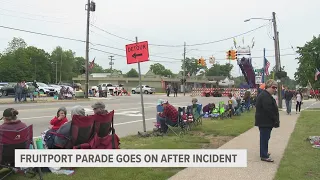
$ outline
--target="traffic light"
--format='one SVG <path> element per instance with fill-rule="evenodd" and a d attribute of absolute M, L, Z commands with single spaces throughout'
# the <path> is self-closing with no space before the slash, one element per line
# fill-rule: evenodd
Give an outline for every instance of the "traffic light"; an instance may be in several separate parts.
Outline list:
<path fill-rule="evenodd" d="M 230 60 L 231 58 L 232 51 L 230 50 L 226 52 L 227 54 L 227 55 L 226 59 Z"/>
<path fill-rule="evenodd" d="M 231 60 L 237 60 L 237 51 L 233 50 L 231 52 Z"/>
<path fill-rule="evenodd" d="M 206 64 L 205 59 L 201 57 L 198 61 L 198 64 L 202 66 L 205 66 Z"/>
<path fill-rule="evenodd" d="M 201 59 L 202 58 L 198 59 L 198 64 L 201 65 L 202 63 Z"/>

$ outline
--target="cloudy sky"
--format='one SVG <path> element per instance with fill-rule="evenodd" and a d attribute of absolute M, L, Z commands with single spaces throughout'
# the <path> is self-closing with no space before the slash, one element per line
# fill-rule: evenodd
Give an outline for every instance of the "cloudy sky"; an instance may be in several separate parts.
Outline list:
<path fill-rule="evenodd" d="M 273 29 L 269 21 L 259 20 L 243 21 L 249 18 L 271 18 L 272 12 L 276 12 L 278 28 L 280 35 L 281 63 L 292 79 L 297 67 L 296 55 L 294 49 L 298 46 L 302 46 L 320 33 L 320 26 L 318 22 L 320 15 L 320 0 L 314 0 L 300 1 L 296 0 L 271 0 L 267 1 L 249 0 L 240 1 L 236 0 L 223 1 L 205 0 L 163 0 L 159 1 L 151 0 L 137 0 L 133 1 L 127 0 L 96 0 L 96 12 L 92 12 L 91 21 L 90 42 L 103 45 L 91 45 L 90 55 L 90 59 L 96 58 L 96 62 L 105 68 L 109 68 L 109 61 L 108 56 L 113 55 L 115 59 L 113 67 L 126 72 L 132 68 L 137 68 L 137 65 L 126 65 L 125 50 L 125 45 L 129 43 L 137 36 L 140 41 L 149 41 L 150 62 L 141 63 L 142 73 L 147 72 L 151 64 L 159 62 L 177 73 L 181 68 L 181 61 L 183 50 L 183 43 L 187 42 L 187 57 L 203 58 L 207 59 L 211 56 L 215 57 L 220 64 L 228 63 L 225 59 L 226 51 L 233 47 L 233 40 L 218 41 L 241 34 L 265 25 L 261 28 L 236 38 L 237 44 L 246 46 L 251 45 L 254 37 L 255 44 L 252 50 L 253 66 L 258 68 L 262 67 L 263 48 L 266 48 L 266 54 L 272 68 L 275 64 L 274 57 Z M 86 0 L 56 0 L 52 1 L 46 0 L 0 0 L 2 4 L 0 8 L 0 26 L 4 26 L 82 40 L 85 40 L 86 30 L 86 15 L 85 8 Z M 5 50 L 8 42 L 14 37 L 24 38 L 28 45 L 36 46 L 50 52 L 58 45 L 66 49 L 71 49 L 79 56 L 85 56 L 85 43 L 37 35 L 8 29 L 0 28 L 0 49 Z M 240 76 L 240 71 L 237 64 L 233 61 L 235 67 L 232 72 L 232 76 Z M 194 45 L 204 43 L 204 45 Z"/>

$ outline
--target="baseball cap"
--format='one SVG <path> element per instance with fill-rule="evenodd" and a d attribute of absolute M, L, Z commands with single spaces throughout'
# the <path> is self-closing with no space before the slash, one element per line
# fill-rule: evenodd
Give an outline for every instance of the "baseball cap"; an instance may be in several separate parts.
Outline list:
<path fill-rule="evenodd" d="M 1 120 L 5 117 L 12 117 L 13 116 L 13 112 L 14 108 L 8 108 L 6 109 L 5 109 L 3 113 L 3 117 L 1 117 L 1 119 L 0 120 Z"/>
<path fill-rule="evenodd" d="M 157 102 L 157 105 L 162 105 L 163 100 L 161 99 L 160 98 Z"/>
<path fill-rule="evenodd" d="M 105 104 L 102 102 L 97 102 L 95 103 L 91 106 L 93 109 L 105 109 Z"/>

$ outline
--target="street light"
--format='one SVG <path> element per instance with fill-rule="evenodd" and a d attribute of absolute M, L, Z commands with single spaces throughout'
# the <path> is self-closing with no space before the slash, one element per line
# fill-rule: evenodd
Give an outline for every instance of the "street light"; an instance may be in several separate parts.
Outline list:
<path fill-rule="evenodd" d="M 264 18 L 252 18 L 244 20 L 244 22 L 248 22 L 248 21 L 256 19 L 261 20 L 267 20 L 272 21 L 272 19 Z"/>
<path fill-rule="evenodd" d="M 264 20 L 272 21 L 273 22 L 274 36 L 275 55 L 276 66 L 276 70 L 279 72 L 281 71 L 280 62 L 280 55 L 279 40 L 277 28 L 275 12 L 272 12 L 272 19 L 268 18 L 251 18 L 243 21 L 246 22 L 247 22 L 253 19 Z M 278 84 L 278 101 L 279 108 L 282 108 L 282 101 L 281 92 L 282 86 L 280 81 Z M 263 61 L 265 62 L 265 60 Z M 265 67 L 265 63 L 264 64 Z"/>

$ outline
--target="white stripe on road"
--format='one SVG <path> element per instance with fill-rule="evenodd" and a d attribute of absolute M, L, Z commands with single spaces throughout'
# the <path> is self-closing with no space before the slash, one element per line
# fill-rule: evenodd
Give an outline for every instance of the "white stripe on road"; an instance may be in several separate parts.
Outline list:
<path fill-rule="evenodd" d="M 45 116 L 31 117 L 21 118 L 21 120 L 37 119 L 46 118 L 51 118 L 55 116 L 56 115 L 53 115 L 49 116 Z M 142 107 L 136 107 L 138 108 L 133 108 L 119 109 L 115 110 L 115 112 L 120 111 L 125 111 L 130 110 L 139 109 Z M 185 103 L 186 102 L 180 102 L 182 103 L 173 104 L 174 106 L 178 106 Z M 149 107 L 145 107 L 145 109 L 152 108 L 156 108 L 155 106 L 151 106 Z M 126 115 L 123 113 L 115 113 L 115 115 Z M 92 112 L 92 110 L 87 108 L 84 109 L 86 110 L 91 110 L 86 112 Z"/>

